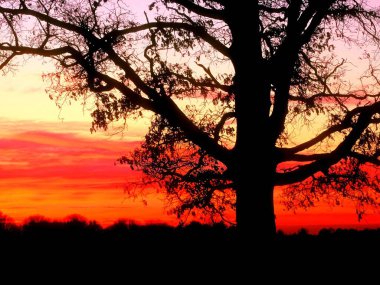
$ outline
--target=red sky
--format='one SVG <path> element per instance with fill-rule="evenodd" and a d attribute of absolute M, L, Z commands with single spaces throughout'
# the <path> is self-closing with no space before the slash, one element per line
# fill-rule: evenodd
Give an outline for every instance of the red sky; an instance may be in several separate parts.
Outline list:
<path fill-rule="evenodd" d="M 135 200 L 131 199 L 124 193 L 124 189 L 127 184 L 139 180 L 140 176 L 138 172 L 132 171 L 128 167 L 115 164 L 116 159 L 138 145 L 138 141 L 134 140 L 122 139 L 101 134 L 90 135 L 88 131 L 89 122 L 57 122 L 27 121 L 21 120 L 11 121 L 3 117 L 0 121 L 1 136 L 0 141 L 0 210 L 20 223 L 27 217 L 35 215 L 41 215 L 49 218 L 60 219 L 72 214 L 78 214 L 96 220 L 102 224 L 107 225 L 119 219 L 132 219 L 141 223 L 158 222 L 176 223 L 175 217 L 167 215 L 162 198 L 154 190 L 147 198 L 148 204 L 144 205 L 141 198 Z M 353 226 L 365 227 L 380 224 L 380 215 L 371 214 L 366 216 L 362 222 L 358 223 L 354 210 L 351 206 L 330 208 L 322 205 L 306 212 L 301 210 L 296 213 L 285 211 L 276 200 L 278 228 L 288 231 L 295 231 L 301 227 L 305 227 L 313 231 L 322 227 Z"/>
<path fill-rule="evenodd" d="M 91 219 L 95 219 L 105 226 L 119 219 L 132 219 L 142 223 L 159 221 L 174 223 L 176 218 L 166 215 L 162 198 L 155 193 L 147 196 L 148 206 L 144 205 L 141 198 L 133 200 L 128 198 L 124 191 L 126 184 L 139 180 L 139 173 L 131 171 L 128 166 L 115 165 L 116 159 L 135 148 L 141 139 L 148 122 L 129 122 L 124 136 L 107 134 L 103 132 L 90 134 L 91 121 L 88 111 L 79 104 L 74 102 L 60 111 L 44 92 L 46 85 L 42 82 L 40 74 L 44 67 L 39 60 L 34 60 L 15 73 L 0 78 L 0 98 L 2 102 L 0 106 L 0 211 L 20 223 L 30 215 L 40 215 L 50 218 L 59 219 L 71 214 L 79 214 Z"/>
<path fill-rule="evenodd" d="M 136 147 L 141 140 L 148 122 L 130 122 L 123 136 L 103 133 L 89 134 L 90 120 L 88 112 L 78 102 L 64 108 L 61 112 L 44 92 L 45 86 L 39 74 L 40 70 L 32 71 L 39 61 L 34 61 L 15 74 L 0 78 L 2 88 L 0 92 L 1 101 L 0 110 L 0 211 L 13 218 L 16 222 L 21 223 L 29 216 L 40 215 L 55 219 L 61 219 L 72 214 L 78 214 L 107 225 L 119 219 L 132 219 L 141 223 L 158 222 L 177 223 L 176 217 L 167 215 L 162 198 L 154 190 L 146 199 L 149 203 L 144 205 L 141 198 L 132 200 L 124 193 L 125 185 L 139 179 L 139 173 L 130 170 L 128 166 L 115 165 L 116 159 Z M 350 206 L 330 208 L 322 205 L 306 212 L 301 210 L 296 213 L 285 211 L 276 200 L 277 227 L 286 231 L 294 231 L 303 226 L 313 231 L 321 227 L 342 226 L 357 226 L 364 227 L 380 224 L 380 215 L 372 214 L 365 216 L 363 221 L 359 224 L 355 215 L 354 209 Z"/>
<path fill-rule="evenodd" d="M 176 224 L 175 216 L 167 215 L 162 197 L 153 190 L 146 198 L 148 204 L 144 205 L 141 198 L 129 199 L 124 191 L 126 184 L 139 180 L 139 173 L 131 171 L 128 166 L 115 165 L 116 159 L 134 148 L 141 141 L 148 121 L 128 122 L 128 127 L 123 136 L 119 134 L 111 136 L 105 133 L 90 134 L 90 121 L 89 113 L 78 101 L 60 111 L 44 92 L 47 85 L 43 83 L 40 75 L 42 71 L 47 72 L 51 66 L 42 64 L 40 60 L 34 60 L 13 74 L 0 77 L 0 211 L 20 223 L 30 216 L 39 215 L 54 219 L 60 219 L 72 214 L 78 214 L 107 225 L 119 219 L 131 219 L 141 223 L 160 222 Z M 352 206 L 348 203 L 332 208 L 325 205 L 320 205 L 307 211 L 300 210 L 296 213 L 285 211 L 276 197 L 276 214 L 278 228 L 289 232 L 304 227 L 312 231 L 324 227 L 371 227 L 380 225 L 380 213 L 371 212 L 359 223 Z"/>
<path fill-rule="evenodd" d="M 165 215 L 162 202 L 154 195 L 148 195 L 148 206 L 144 206 L 141 199 L 130 200 L 124 192 L 126 184 L 139 180 L 139 172 L 133 172 L 126 166 L 115 165 L 115 160 L 127 151 L 133 149 L 138 143 L 133 141 L 128 142 L 124 141 L 113 140 L 105 136 L 85 137 L 75 133 L 75 129 L 89 127 L 82 123 L 56 123 L 58 127 L 54 131 L 50 130 L 55 125 L 38 122 L 19 122 L 11 123 L 17 131 L 11 131 L 0 138 L 0 208 L 2 212 L 10 216 L 19 222 L 31 215 L 41 215 L 51 218 L 62 218 L 73 213 L 82 215 L 90 219 L 95 219 L 104 224 L 108 224 L 120 218 L 132 219 L 141 222 L 157 220 L 167 222 L 173 221 L 173 217 Z M 7 124 L 5 120 L 0 120 L 1 128 Z M 72 128 L 72 132 L 62 129 L 62 126 Z"/>

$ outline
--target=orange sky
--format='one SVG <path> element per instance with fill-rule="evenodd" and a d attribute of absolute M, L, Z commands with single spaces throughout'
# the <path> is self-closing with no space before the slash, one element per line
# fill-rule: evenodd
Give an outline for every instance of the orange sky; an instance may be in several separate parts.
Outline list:
<path fill-rule="evenodd" d="M 60 219 L 72 214 L 82 215 L 89 219 L 95 219 L 105 226 L 119 219 L 132 219 L 141 223 L 160 222 L 176 224 L 176 217 L 167 215 L 162 196 L 153 191 L 147 198 L 148 204 L 144 204 L 141 199 L 132 200 L 123 192 L 128 182 L 139 180 L 139 173 L 131 171 L 128 166 L 115 165 L 116 159 L 134 148 L 141 140 L 147 125 L 147 121 L 129 122 L 124 136 L 102 133 L 90 134 L 91 119 L 87 110 L 77 102 L 65 107 L 61 112 L 49 98 L 44 91 L 47 86 L 41 79 L 41 71 L 48 71 L 50 67 L 35 58 L 15 73 L 0 77 L 0 211 L 20 223 L 30 216 L 39 215 L 55 219 Z M 276 197 L 276 212 L 278 228 L 289 232 L 305 227 L 314 232 L 321 227 L 371 227 L 380 225 L 380 214 L 372 212 L 365 216 L 359 224 L 353 207 L 346 203 L 342 206 L 331 208 L 323 204 L 307 211 L 299 210 L 296 214 L 283 210 Z"/>
<path fill-rule="evenodd" d="M 9 216 L 19 223 L 31 215 L 41 215 L 49 218 L 60 219 L 72 214 L 78 214 L 107 225 L 121 218 L 135 220 L 142 223 L 157 222 L 177 223 L 175 217 L 167 215 L 162 198 L 154 190 L 147 198 L 148 204 L 144 205 L 141 199 L 131 200 L 123 191 L 128 182 L 139 180 L 139 173 L 130 170 L 128 166 L 115 165 L 115 160 L 139 144 L 148 122 L 129 122 L 124 136 L 103 133 L 89 134 L 90 120 L 88 112 L 77 102 L 65 107 L 60 111 L 44 92 L 46 86 L 41 80 L 40 71 L 43 66 L 38 60 L 34 60 L 18 72 L 1 78 L 0 104 L 0 211 Z M 313 231 L 323 226 L 371 226 L 380 224 L 380 214 L 366 215 L 359 225 L 354 210 L 351 206 L 331 208 L 323 205 L 307 211 L 299 210 L 296 214 L 284 210 L 276 200 L 278 228 L 288 231 L 292 231 L 305 227 Z"/>
<path fill-rule="evenodd" d="M 17 222 L 21 222 L 30 215 L 39 215 L 59 219 L 71 214 L 79 214 L 91 219 L 96 219 L 105 226 L 120 218 L 131 219 L 141 222 L 160 221 L 174 223 L 174 217 L 166 215 L 162 198 L 156 194 L 147 196 L 148 203 L 146 207 L 141 199 L 132 200 L 128 198 L 124 191 L 126 185 L 139 179 L 139 172 L 133 172 L 126 166 L 115 165 L 116 159 L 134 148 L 142 140 L 143 131 L 147 126 L 146 122 L 129 122 L 125 136 L 102 133 L 90 134 L 90 114 L 77 103 L 67 106 L 60 112 L 52 100 L 50 101 L 44 90 L 46 86 L 42 81 L 40 74 L 42 66 L 38 60 L 34 60 L 16 73 L 0 78 L 1 89 L 0 95 L 2 103 L 0 107 L 0 211 L 10 216 Z"/>

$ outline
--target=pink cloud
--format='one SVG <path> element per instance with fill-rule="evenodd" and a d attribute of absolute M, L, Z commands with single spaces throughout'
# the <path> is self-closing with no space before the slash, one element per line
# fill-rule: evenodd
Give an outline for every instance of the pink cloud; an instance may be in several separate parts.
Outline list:
<path fill-rule="evenodd" d="M 128 166 L 115 164 L 117 158 L 129 152 L 140 144 L 136 141 L 129 142 L 114 139 L 104 136 L 86 136 L 76 133 L 61 133 L 48 130 L 27 131 L 18 129 L 18 132 L 11 132 L 0 138 L 0 210 L 20 221 L 31 215 L 38 214 L 53 218 L 60 218 L 75 213 L 83 215 L 91 219 L 97 219 L 101 223 L 105 224 L 121 218 L 136 219 L 143 222 L 147 219 L 156 219 L 169 220 L 164 210 L 162 201 L 152 196 L 152 207 L 146 207 L 137 201 L 127 200 L 124 191 L 125 186 L 130 182 L 139 181 L 142 173 L 130 170 Z"/>

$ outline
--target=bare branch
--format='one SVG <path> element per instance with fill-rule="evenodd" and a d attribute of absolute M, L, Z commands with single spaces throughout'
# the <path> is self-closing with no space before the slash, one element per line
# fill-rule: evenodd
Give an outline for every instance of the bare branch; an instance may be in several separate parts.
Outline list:
<path fill-rule="evenodd" d="M 188 0 L 170 0 L 166 2 L 173 3 L 175 3 L 181 5 L 186 8 L 190 11 L 201 16 L 202 16 L 214 19 L 223 20 L 225 16 L 224 15 L 223 10 L 211 9 L 206 8 L 196 4 L 192 1 Z"/>
<path fill-rule="evenodd" d="M 236 113 L 234 112 L 230 112 L 223 114 L 223 115 L 219 122 L 216 126 L 214 132 L 214 137 L 215 141 L 219 141 L 220 135 L 220 133 L 227 120 L 228 120 L 235 117 L 236 115 Z"/>
<path fill-rule="evenodd" d="M 380 166 L 380 153 L 375 153 L 377 154 L 371 155 L 372 156 L 362 154 L 355 152 L 351 152 L 347 155 L 354 158 L 355 158 L 364 163 L 369 163 L 373 165 Z"/>
<path fill-rule="evenodd" d="M 209 44 L 223 55 L 228 57 L 230 52 L 228 47 L 227 47 L 218 40 L 209 34 L 203 27 L 191 25 L 186 23 L 172 22 L 152 22 L 121 30 L 116 30 L 112 31 L 106 35 L 102 38 L 106 41 L 107 39 L 117 37 L 128 34 L 135 33 L 142 31 L 148 30 L 154 28 L 161 29 L 186 30 L 193 33 L 196 36 L 200 38 Z"/>
<path fill-rule="evenodd" d="M 352 121 L 353 117 L 359 114 L 367 112 L 373 114 L 380 112 L 380 101 L 370 106 L 358 107 L 347 113 L 343 120 L 338 124 L 332 126 L 318 135 L 312 139 L 308 141 L 291 148 L 285 148 L 279 149 L 285 157 L 288 155 L 292 155 L 294 154 L 310 148 L 335 133 L 346 129 L 351 128 L 355 125 Z M 371 118 L 368 122 L 368 124 L 374 123 L 378 123 L 379 120 L 375 119 L 371 120 Z"/>
<path fill-rule="evenodd" d="M 364 93 L 359 90 L 354 92 L 345 94 L 343 93 L 333 93 L 335 92 L 327 93 L 321 92 L 310 96 L 306 98 L 304 97 L 290 95 L 290 100 L 295 101 L 300 101 L 306 103 L 307 105 L 311 106 L 315 100 L 326 98 L 337 98 L 348 99 L 352 98 L 353 99 L 363 101 L 361 100 L 372 99 L 379 99 L 380 97 L 380 93 L 372 94 Z"/>
<path fill-rule="evenodd" d="M 350 132 L 343 141 L 337 146 L 335 150 L 316 161 L 306 165 L 301 166 L 297 169 L 293 171 L 281 174 L 277 174 L 276 181 L 276 185 L 282 185 L 289 184 L 301 181 L 309 177 L 317 172 L 327 170 L 331 166 L 335 164 L 343 158 L 348 156 L 351 152 L 352 148 L 361 135 L 363 131 L 367 128 L 371 121 L 371 117 L 376 113 L 380 113 L 380 104 L 376 103 L 372 108 L 363 110 L 360 114 L 356 124 L 352 126 L 352 130 Z"/>

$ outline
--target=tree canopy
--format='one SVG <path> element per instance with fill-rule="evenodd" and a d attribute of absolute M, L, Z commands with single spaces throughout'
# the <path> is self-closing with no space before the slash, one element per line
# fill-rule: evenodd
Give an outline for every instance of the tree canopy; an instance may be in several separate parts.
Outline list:
<path fill-rule="evenodd" d="M 169 203 L 179 216 L 200 211 L 222 219 L 225 211 L 236 207 L 236 189 L 247 186 L 249 171 L 254 173 L 252 184 L 261 185 L 260 175 L 270 173 L 262 180 L 270 180 L 274 187 L 287 185 L 284 198 L 288 207 L 309 206 L 322 197 L 337 199 L 347 197 L 357 202 L 359 214 L 365 204 L 378 204 L 380 152 L 380 71 L 377 51 L 380 41 L 378 28 L 380 12 L 370 0 L 268 0 L 239 2 L 223 0 L 156 0 L 149 4 L 143 17 L 134 16 L 133 1 L 105 0 L 0 0 L 0 67 L 5 71 L 12 69 L 15 57 L 40 56 L 54 60 L 57 72 L 44 75 L 50 82 L 49 95 L 57 101 L 91 97 L 94 103 L 92 130 L 105 129 L 113 121 L 151 117 L 151 125 L 140 148 L 119 160 L 146 173 L 145 183 L 156 183 L 165 189 Z M 364 51 L 356 56 L 360 67 L 351 62 L 352 58 L 339 53 L 343 47 Z M 255 166 L 247 170 L 246 160 Z M 239 179 L 242 174 L 248 177 L 242 183 Z M 358 70 L 354 78 L 352 70 Z M 269 162 L 263 161 L 262 154 Z"/>

